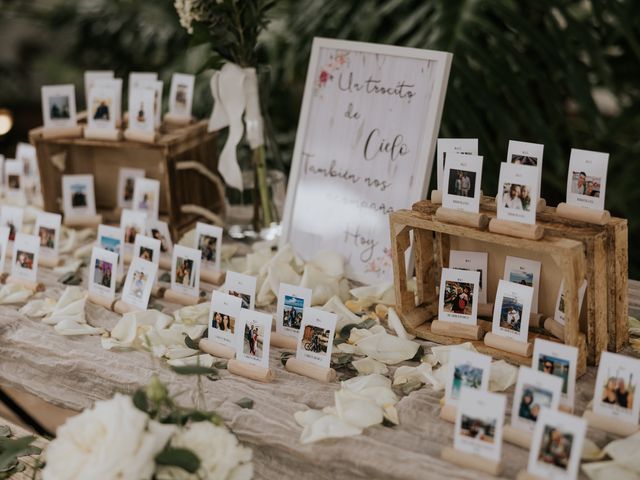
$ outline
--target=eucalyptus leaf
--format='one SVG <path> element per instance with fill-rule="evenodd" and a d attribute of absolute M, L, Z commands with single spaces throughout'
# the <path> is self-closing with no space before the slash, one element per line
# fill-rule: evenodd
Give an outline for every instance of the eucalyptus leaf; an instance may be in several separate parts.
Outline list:
<path fill-rule="evenodd" d="M 198 471 L 201 462 L 198 456 L 190 450 L 181 448 L 173 448 L 169 447 L 158 454 L 155 458 L 156 464 L 164 466 L 171 466 L 180 468 L 192 474 Z"/>
<path fill-rule="evenodd" d="M 149 403 L 147 395 L 144 389 L 139 389 L 135 391 L 132 399 L 134 406 L 145 413 L 149 413 Z"/>
<path fill-rule="evenodd" d="M 280 360 L 283 366 L 285 366 L 288 359 L 293 357 L 295 354 L 292 352 L 282 352 L 280 358 Z"/>
<path fill-rule="evenodd" d="M 12 433 L 10 427 L 7 425 L 0 425 L 0 437 L 10 437 Z"/>
<path fill-rule="evenodd" d="M 248 397 L 244 397 L 239 400 L 235 402 L 239 406 L 244 409 L 252 409 L 254 405 L 254 401 Z"/>
<path fill-rule="evenodd" d="M 185 342 L 186 347 L 196 350 L 198 350 L 199 346 L 197 341 L 193 340 L 192 338 L 187 335 L 185 335 L 184 344 Z"/>
<path fill-rule="evenodd" d="M 163 274 L 159 276 L 158 280 L 161 282 L 167 282 L 167 283 L 171 282 L 171 274 L 168 272 L 164 272 Z"/>
<path fill-rule="evenodd" d="M 207 367 L 199 365 L 186 365 L 184 366 L 171 366 L 171 369 L 176 373 L 182 375 L 217 375 L 219 371 L 215 368 L 211 367 Z"/>
<path fill-rule="evenodd" d="M 218 369 L 227 369 L 228 364 L 227 360 L 220 360 L 215 362 L 214 362 L 213 366 Z"/>

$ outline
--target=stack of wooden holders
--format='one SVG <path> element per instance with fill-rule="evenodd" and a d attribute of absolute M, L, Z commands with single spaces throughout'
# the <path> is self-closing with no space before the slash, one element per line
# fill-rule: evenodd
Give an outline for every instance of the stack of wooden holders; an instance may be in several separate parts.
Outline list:
<path fill-rule="evenodd" d="M 114 141 L 79 138 L 43 139 L 42 128 L 30 130 L 30 141 L 36 147 L 45 211 L 62 212 L 62 174 L 93 174 L 97 209 L 103 216 L 105 222 L 118 222 L 120 213 L 117 207 L 118 173 L 120 168 L 144 168 L 146 177 L 160 180 L 160 216 L 168 222 L 173 238 L 177 238 L 198 220 L 216 222 L 225 214 L 224 185 L 216 174 L 217 170 L 216 134 L 207 132 L 207 119 L 177 128 L 164 126 L 157 141 L 151 144 L 129 141 Z"/>
<path fill-rule="evenodd" d="M 414 204 L 411 210 L 401 210 L 390 214 L 390 223 L 397 309 L 405 329 L 421 338 L 442 344 L 456 344 L 467 340 L 432 334 L 430 324 L 438 315 L 438 291 L 441 268 L 448 266 L 449 253 L 451 249 L 489 252 L 488 278 L 484 279 L 489 302 L 494 298 L 498 281 L 503 275 L 504 259 L 507 255 L 538 260 L 542 262 L 539 302 L 539 312 L 553 319 L 560 282 L 564 279 L 564 295 L 565 315 L 564 338 L 558 338 L 542 328 L 544 321 L 530 327 L 529 340 L 539 337 L 575 346 L 579 349 L 578 375 L 585 373 L 587 364 L 597 365 L 602 350 L 619 351 L 628 342 L 628 316 L 627 293 L 628 263 L 628 232 L 626 219 L 613 218 L 603 226 L 562 218 L 555 214 L 555 208 L 546 207 L 537 214 L 537 223 L 545 228 L 545 236 L 540 240 L 528 240 L 492 233 L 475 228 L 443 223 L 434 218 L 439 205 L 427 200 Z M 474 345 L 481 352 L 519 364 L 530 364 L 532 359 L 488 347 L 481 341 L 475 341 Z M 413 241 L 417 286 L 416 295 L 407 289 L 407 268 L 404 255 Z M 495 198 L 483 197 L 481 201 L 481 212 L 495 218 Z M 579 288 L 585 277 L 588 284 L 581 315 L 578 304 Z M 490 318 L 478 321 L 487 331 L 491 330 Z"/>

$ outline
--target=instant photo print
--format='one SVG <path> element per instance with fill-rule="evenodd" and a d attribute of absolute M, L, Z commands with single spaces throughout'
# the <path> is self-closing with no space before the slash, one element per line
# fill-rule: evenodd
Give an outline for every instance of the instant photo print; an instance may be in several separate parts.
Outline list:
<path fill-rule="evenodd" d="M 540 144 L 518 141 L 510 140 L 508 145 L 507 162 L 508 163 L 520 165 L 532 166 L 537 168 L 537 178 L 538 180 L 537 187 L 538 196 L 541 191 L 541 186 L 543 162 L 544 145 Z"/>
<path fill-rule="evenodd" d="M 94 86 L 89 95 L 89 102 L 87 108 L 87 126 L 84 131 L 85 138 L 91 138 L 109 140 L 119 140 L 121 137 L 121 133 L 117 128 L 118 119 L 116 111 L 116 104 L 118 100 L 118 93 L 115 86 Z"/>
<path fill-rule="evenodd" d="M 221 253 L 223 230 L 221 227 L 200 222 L 196 223 L 195 248 L 201 250 L 202 266 L 203 270 L 208 270 L 217 272 L 220 271 Z"/>
<path fill-rule="evenodd" d="M 147 213 L 142 211 L 138 211 L 127 209 L 123 209 L 121 214 L 120 227 L 122 229 L 124 236 L 124 245 L 133 245 L 137 234 L 145 232 L 147 219 Z"/>
<path fill-rule="evenodd" d="M 129 122 L 128 131 L 136 132 L 153 135 L 156 127 L 155 118 L 155 89 L 142 87 L 138 87 L 130 91 L 128 104 Z"/>
<path fill-rule="evenodd" d="M 26 199 L 25 194 L 24 163 L 22 159 L 6 159 L 4 162 L 4 174 L 5 196 L 15 202 L 24 203 Z"/>
<path fill-rule="evenodd" d="M 443 268 L 441 275 L 440 295 L 439 304 L 439 315 L 438 319 L 442 321 L 472 325 L 477 324 L 477 311 L 478 305 L 477 296 L 479 288 L 480 273 L 477 271 L 463 270 L 459 270 L 448 268 Z"/>
<path fill-rule="evenodd" d="M 40 241 L 40 253 L 41 261 L 44 257 L 57 260 L 58 254 L 61 221 L 61 215 L 47 212 L 39 212 L 37 216 L 34 230 L 34 234 L 38 236 Z"/>
<path fill-rule="evenodd" d="M 89 288 L 88 288 L 90 296 L 98 297 L 107 301 L 107 303 L 111 302 L 115 299 L 116 281 L 118 273 L 118 257 L 117 253 L 93 246 L 90 267 Z"/>
<path fill-rule="evenodd" d="M 101 224 L 98 226 L 98 230 L 96 244 L 99 248 L 115 253 L 118 257 L 118 262 L 121 267 L 123 265 L 124 241 L 124 234 L 121 228 Z"/>
<path fill-rule="evenodd" d="M 541 262 L 517 257 L 507 256 L 505 260 L 504 274 L 503 276 L 504 280 L 514 283 L 525 285 L 533 288 L 533 297 L 531 306 L 531 310 L 534 314 L 538 312 L 538 296 L 540 280 Z"/>
<path fill-rule="evenodd" d="M 269 351 L 272 320 L 272 315 L 245 309 L 241 309 L 238 319 L 237 327 L 235 331 L 236 360 L 242 362 L 259 367 L 265 368 L 269 368 Z"/>
<path fill-rule="evenodd" d="M 304 309 L 311 306 L 312 291 L 308 288 L 281 283 L 279 287 L 277 308 L 276 315 L 276 331 L 278 334 L 297 338 L 302 323 L 303 317 Z"/>
<path fill-rule="evenodd" d="M 160 247 L 161 255 L 171 255 L 173 248 L 173 244 L 167 222 L 156 220 L 148 220 L 146 226 L 147 235 L 160 241 Z"/>
<path fill-rule="evenodd" d="M 15 241 L 16 236 L 22 229 L 24 212 L 23 208 L 9 205 L 2 205 L 0 208 L 0 227 L 7 227 L 9 231 L 8 241 L 12 242 Z"/>
<path fill-rule="evenodd" d="M 85 103 L 85 107 L 88 111 L 91 104 L 90 99 L 90 94 L 93 88 L 99 81 L 104 80 L 110 80 L 114 79 L 114 71 L 106 70 L 102 70 L 100 71 L 85 71 L 84 76 L 84 85 Z"/>
<path fill-rule="evenodd" d="M 145 212 L 148 219 L 157 219 L 159 214 L 160 182 L 157 180 L 140 177 L 134 179 L 133 210 L 138 211 Z"/>
<path fill-rule="evenodd" d="M 40 245 L 38 236 L 18 233 L 13 244 L 13 252 L 11 274 L 13 278 L 19 281 L 25 281 L 31 283 L 37 282 L 38 261 Z"/>
<path fill-rule="evenodd" d="M 160 241 L 151 237 L 145 236 L 147 235 L 138 234 L 135 239 L 133 253 L 133 257 L 139 257 L 145 260 L 159 265 L 160 257 Z"/>
<path fill-rule="evenodd" d="M 461 396 L 461 392 L 463 388 L 475 390 L 487 391 L 488 389 L 491 364 L 492 358 L 486 355 L 460 348 L 452 348 L 450 352 L 449 359 L 447 377 L 447 382 L 445 385 L 445 404 L 455 406 L 459 403 Z"/>
<path fill-rule="evenodd" d="M 555 320 L 562 325 L 565 325 L 565 318 L 564 295 L 564 280 L 562 280 L 558 292 L 554 317 Z M 579 289 L 578 294 L 578 303 L 579 307 L 578 313 L 580 314 L 582 307 L 584 297 L 586 292 L 587 286 L 587 280 L 585 279 L 582 283 Z"/>
<path fill-rule="evenodd" d="M 113 107 L 113 115 L 115 119 L 116 127 L 120 127 L 122 124 L 122 98 L 123 82 L 121 78 L 112 78 L 110 79 L 100 79 L 95 81 L 94 86 L 101 88 L 107 88 L 115 92 L 115 101 Z"/>
<path fill-rule="evenodd" d="M 570 156 L 568 177 L 567 184 L 567 204 L 583 208 L 587 208 L 597 210 L 604 210 L 605 204 L 605 195 L 609 154 L 600 152 L 576 149 L 572 149 Z"/>
<path fill-rule="evenodd" d="M 578 349 L 572 346 L 537 338 L 534 343 L 534 349 L 532 359 L 532 368 L 546 374 L 555 376 L 561 379 L 562 383 L 560 402 L 560 407 L 572 411 L 574 406 L 576 376 L 578 356 Z"/>
<path fill-rule="evenodd" d="M 330 363 L 337 320 L 337 315 L 333 313 L 310 307 L 305 307 L 303 313 L 303 317 L 300 329 L 298 335 L 298 343 L 296 353 L 296 359 L 303 362 L 310 363 L 325 368 L 330 368 Z"/>
<path fill-rule="evenodd" d="M 225 284 L 226 292 L 230 295 L 236 296 L 242 300 L 242 308 L 253 310 L 255 305 L 256 287 L 256 277 L 229 271 L 226 276 Z"/>
<path fill-rule="evenodd" d="M 122 302 L 142 312 L 147 309 L 152 288 L 155 282 L 155 278 L 157 271 L 157 266 L 153 263 L 138 257 L 133 259 L 127 273 L 122 293 Z"/>
<path fill-rule="evenodd" d="M 120 168 L 118 176 L 118 207 L 131 209 L 133 206 L 133 202 L 135 182 L 137 178 L 145 178 L 145 169 L 127 168 Z"/>
<path fill-rule="evenodd" d="M 511 419 L 511 426 L 517 429 L 532 432 L 535 426 L 536 421 L 542 409 L 545 408 L 556 410 L 558 409 L 562 388 L 562 379 L 556 376 L 550 375 L 528 367 L 520 366 L 519 371 L 518 378 L 513 399 Z"/>
<path fill-rule="evenodd" d="M 194 75 L 174 73 L 171 82 L 169 100 L 169 111 L 167 117 L 168 120 L 176 120 L 191 121 L 191 115 L 195 79 Z"/>
<path fill-rule="evenodd" d="M 4 226 L 0 228 L 0 274 L 4 273 L 4 268 L 5 264 L 6 254 L 9 247 L 9 228 Z"/>
<path fill-rule="evenodd" d="M 230 347 L 234 347 L 234 335 L 236 323 L 240 314 L 242 306 L 242 300 L 237 297 L 229 295 L 220 291 L 213 291 L 211 299 L 210 307 L 208 333 L 208 339 L 223 345 Z"/>
<path fill-rule="evenodd" d="M 521 342 L 528 342 L 528 334 L 529 320 L 533 295 L 533 288 L 526 285 L 518 284 L 503 280 L 499 280 L 494 307 L 494 312 L 492 326 L 492 334 Z"/>
<path fill-rule="evenodd" d="M 171 276 L 171 289 L 175 292 L 180 294 L 198 298 L 200 293 L 200 267 L 201 255 L 199 250 L 180 245 L 175 245 L 173 252 L 173 256 Z"/>
<path fill-rule="evenodd" d="M 455 210 L 460 210 L 472 213 L 479 213 L 480 197 L 480 189 L 482 173 L 482 166 L 483 160 L 481 156 L 473 155 L 467 155 L 459 153 L 453 153 L 448 155 L 444 173 L 444 190 L 442 193 L 442 203 L 443 207 Z"/>
<path fill-rule="evenodd" d="M 437 189 L 442 192 L 444 188 L 443 181 L 445 166 L 448 155 L 454 153 L 468 155 L 478 155 L 478 138 L 463 138 L 459 139 L 451 138 L 439 138 L 437 141 Z"/>
<path fill-rule="evenodd" d="M 44 129 L 54 129 L 76 127 L 77 123 L 76 111 L 75 88 L 71 83 L 64 85 L 43 86 L 41 90 L 42 92 L 42 106 L 44 125 Z"/>
<path fill-rule="evenodd" d="M 488 257 L 488 252 L 482 252 L 462 251 L 456 250 L 450 250 L 449 259 L 449 268 L 463 270 L 475 271 L 479 272 L 479 288 L 477 297 L 480 304 L 487 304 L 487 287 L 485 282 L 487 281 Z"/>
<path fill-rule="evenodd" d="M 70 218 L 95 217 L 96 213 L 94 186 L 94 175 L 78 174 L 76 175 L 63 175 L 62 180 L 63 198 L 64 212 L 65 218 L 70 217 Z"/>
<path fill-rule="evenodd" d="M 537 176 L 538 172 L 537 167 L 528 166 L 520 164 L 506 163 L 501 163 L 500 168 L 499 187 L 497 199 L 497 219 L 529 224 L 535 224 L 536 216 L 536 210 L 538 198 L 537 183 Z"/>
<path fill-rule="evenodd" d="M 593 405 L 593 412 L 598 415 L 611 421 L 624 422 L 637 430 L 640 410 L 640 399 L 637 388 L 640 377 L 640 360 L 627 356 L 605 351 L 601 354 L 594 392 Z"/>

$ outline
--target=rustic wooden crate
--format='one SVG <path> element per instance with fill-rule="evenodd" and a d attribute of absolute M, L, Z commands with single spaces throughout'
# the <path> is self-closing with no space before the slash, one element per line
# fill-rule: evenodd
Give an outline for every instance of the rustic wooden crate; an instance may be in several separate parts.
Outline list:
<path fill-rule="evenodd" d="M 163 131 L 156 142 L 152 144 L 128 141 L 110 141 L 76 138 L 43 139 L 41 127 L 30 131 L 30 141 L 36 148 L 40 172 L 43 198 L 45 211 L 62 212 L 62 190 L 61 179 L 63 174 L 94 174 L 96 207 L 106 220 L 116 221 L 119 215 L 117 208 L 117 186 L 119 169 L 123 167 L 145 169 L 146 177 L 160 180 L 160 215 L 168 221 L 172 235 L 176 238 L 200 219 L 211 221 L 225 213 L 224 185 L 216 174 L 217 168 L 216 134 L 207 132 L 207 120 L 182 127 Z"/>
<path fill-rule="evenodd" d="M 576 240 L 549 235 L 540 240 L 526 240 L 488 232 L 469 227 L 448 224 L 436 220 L 433 214 L 425 212 L 430 206 L 421 201 L 421 211 L 401 210 L 390 214 L 390 222 L 397 308 L 400 317 L 408 331 L 422 338 L 444 344 L 460 343 L 466 340 L 431 333 L 430 322 L 438 316 L 438 296 L 437 291 L 438 279 L 442 267 L 447 265 L 449 250 L 454 242 L 461 240 L 468 243 L 460 246 L 468 248 L 472 243 L 478 251 L 490 250 L 490 257 L 510 255 L 538 259 L 543 262 L 541 285 L 555 281 L 553 300 L 554 307 L 560 280 L 564 277 L 565 287 L 565 314 L 566 320 L 564 342 L 578 348 L 578 374 L 585 373 L 587 363 L 587 337 L 584 325 L 579 320 L 578 291 L 587 270 L 584 244 Z M 413 236 L 417 290 L 415 295 L 407 289 L 405 254 L 410 245 Z M 531 358 L 518 355 L 488 347 L 481 341 L 475 341 L 475 346 L 479 351 L 520 364 L 530 364 Z M 495 269 L 487 274 L 488 295 L 490 299 L 494 293 L 497 283 L 503 272 Z M 559 340 L 543 334 L 530 332 L 530 340 L 537 337 Z"/>
<path fill-rule="evenodd" d="M 601 350 L 607 349 L 614 352 L 620 351 L 628 342 L 628 224 L 626 219 L 612 217 L 606 225 L 599 225 L 563 218 L 556 215 L 555 208 L 546 207 L 537 213 L 537 223 L 545 227 L 545 235 L 572 239 L 583 243 L 587 263 L 586 278 L 588 283 L 581 318 L 581 329 L 586 335 L 589 364 L 597 364 Z M 486 197 L 481 198 L 481 212 L 495 217 L 496 206 L 494 197 Z M 413 210 L 432 215 L 439 206 L 429 201 L 421 201 L 413 205 Z M 548 292 L 555 306 L 556 293 L 552 290 Z M 554 312 L 552 308 L 543 312 L 552 317 Z"/>

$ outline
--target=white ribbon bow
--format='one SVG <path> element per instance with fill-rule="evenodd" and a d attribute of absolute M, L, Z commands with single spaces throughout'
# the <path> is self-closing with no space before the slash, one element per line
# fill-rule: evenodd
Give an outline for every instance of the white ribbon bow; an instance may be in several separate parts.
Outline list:
<path fill-rule="evenodd" d="M 212 76 L 210 85 L 214 101 L 214 107 L 209 121 L 208 132 L 217 131 L 228 126 L 229 130 L 228 138 L 219 158 L 219 171 L 227 185 L 243 191 L 242 173 L 237 158 L 237 146 L 243 136 L 246 124 L 247 140 L 252 150 L 264 145 L 263 122 L 260 110 L 257 75 L 255 68 L 242 68 L 233 63 L 226 63 L 220 71 L 216 71 Z"/>

